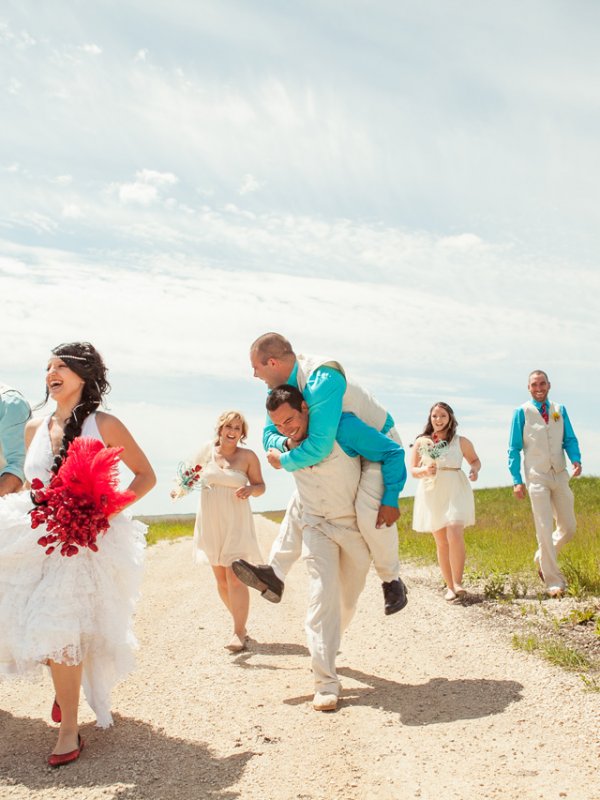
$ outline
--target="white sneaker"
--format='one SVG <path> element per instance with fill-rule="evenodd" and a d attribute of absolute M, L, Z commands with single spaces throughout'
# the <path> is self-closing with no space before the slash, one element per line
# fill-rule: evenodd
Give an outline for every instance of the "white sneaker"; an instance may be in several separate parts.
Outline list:
<path fill-rule="evenodd" d="M 313 699 L 313 708 L 318 711 L 332 711 L 337 709 L 338 698 L 336 694 L 325 692 L 316 692 Z"/>

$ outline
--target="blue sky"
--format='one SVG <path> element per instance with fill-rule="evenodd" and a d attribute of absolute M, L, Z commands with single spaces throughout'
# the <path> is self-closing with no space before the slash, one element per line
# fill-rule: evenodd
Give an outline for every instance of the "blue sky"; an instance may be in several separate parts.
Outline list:
<path fill-rule="evenodd" d="M 195 498 L 173 506 L 167 496 L 176 463 L 209 437 L 215 417 L 225 408 L 239 407 L 251 421 L 250 445 L 259 451 L 265 386 L 251 378 L 247 345 L 266 329 L 284 332 L 299 351 L 335 356 L 389 407 L 407 444 L 419 433 L 431 404 L 442 398 L 454 406 L 462 433 L 472 439 L 482 457 L 481 485 L 506 485 L 505 449 L 511 410 L 526 398 L 526 374 L 539 366 L 549 371 L 555 399 L 566 404 L 581 442 L 586 473 L 600 473 L 600 430 L 594 408 L 598 394 L 600 195 L 598 143 L 600 124 L 599 6 L 590 2 L 434 2 L 190 2 L 20 2 L 6 2 L 0 11 L 0 292 L 0 380 L 20 387 L 33 402 L 40 400 L 48 348 L 62 341 L 89 339 L 101 349 L 111 370 L 110 409 L 126 421 L 158 469 L 159 487 L 137 506 L 144 514 L 194 510 Z M 254 507 L 282 507 L 292 486 L 291 477 L 264 469 L 269 491 Z"/>

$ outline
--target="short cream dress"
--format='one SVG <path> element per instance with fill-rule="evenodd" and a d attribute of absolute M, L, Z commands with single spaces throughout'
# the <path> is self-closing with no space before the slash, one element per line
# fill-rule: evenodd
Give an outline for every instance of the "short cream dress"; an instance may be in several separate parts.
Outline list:
<path fill-rule="evenodd" d="M 452 523 L 460 523 L 466 527 L 475 524 L 474 495 L 470 482 L 461 468 L 463 456 L 460 444 L 460 437 L 455 435 L 443 454 L 435 460 L 437 467 L 437 475 L 419 479 L 414 504 L 412 528 L 418 532 L 432 532 L 443 528 Z"/>
<path fill-rule="evenodd" d="M 194 534 L 194 554 L 196 562 L 219 566 L 230 567 L 233 561 L 242 558 L 253 563 L 259 563 L 263 561 L 257 541 L 251 508 L 249 500 L 236 497 L 235 490 L 248 484 L 248 475 L 243 471 L 221 467 L 215 462 L 213 446 L 202 470 L 199 507 L 197 513 Z"/>

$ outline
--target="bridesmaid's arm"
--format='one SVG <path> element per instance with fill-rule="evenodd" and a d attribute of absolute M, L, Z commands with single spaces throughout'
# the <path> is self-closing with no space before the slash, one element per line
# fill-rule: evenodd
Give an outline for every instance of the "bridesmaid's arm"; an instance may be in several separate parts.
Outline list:
<path fill-rule="evenodd" d="M 243 499 L 247 499 L 251 496 L 257 497 L 264 494 L 266 488 L 263 479 L 259 459 L 253 451 L 247 450 L 248 461 L 247 466 L 248 483 L 245 487 L 240 487 L 235 493 L 238 498 Z"/>
<path fill-rule="evenodd" d="M 106 445 L 110 447 L 123 447 L 120 458 L 135 476 L 127 488 L 136 495 L 136 499 L 140 499 L 152 489 L 156 483 L 156 476 L 147 458 L 128 430 L 122 422 L 115 417 L 104 412 L 99 412 L 96 417 L 99 431 Z"/>
<path fill-rule="evenodd" d="M 462 454 L 469 464 L 471 468 L 468 476 L 471 481 L 476 481 L 478 477 L 478 474 L 481 468 L 481 463 L 475 451 L 472 443 L 466 438 L 461 436 L 459 438 Z"/>

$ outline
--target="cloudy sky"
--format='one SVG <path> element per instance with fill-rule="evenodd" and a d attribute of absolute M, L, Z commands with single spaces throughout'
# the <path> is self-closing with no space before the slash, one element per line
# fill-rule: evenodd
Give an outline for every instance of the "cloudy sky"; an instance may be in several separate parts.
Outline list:
<path fill-rule="evenodd" d="M 250 445 L 259 451 L 265 386 L 252 378 L 247 351 L 252 339 L 270 329 L 286 334 L 298 350 L 335 356 L 389 408 L 407 445 L 421 430 L 432 402 L 442 399 L 454 406 L 462 433 L 472 439 L 482 458 L 481 486 L 507 485 L 506 442 L 512 409 L 526 399 L 527 373 L 538 366 L 550 372 L 555 400 L 566 403 L 583 449 L 585 472 L 600 474 L 599 374 L 600 56 L 597 44 L 600 6 L 588 0 L 483 3 L 479 0 L 246 2 L 231 0 L 143 0 L 64 1 L 6 0 L 0 10 L 0 381 L 20 387 L 33 403 L 41 400 L 48 349 L 60 342 L 88 338 L 102 351 L 111 371 L 110 409 L 125 421 L 156 466 L 160 485 L 137 505 L 139 513 L 191 512 L 194 497 L 173 506 L 167 495 L 175 465 L 208 438 L 219 411 L 238 406 L 251 421 Z M 265 467 L 268 491 L 255 508 L 282 508 L 293 480 Z"/>

